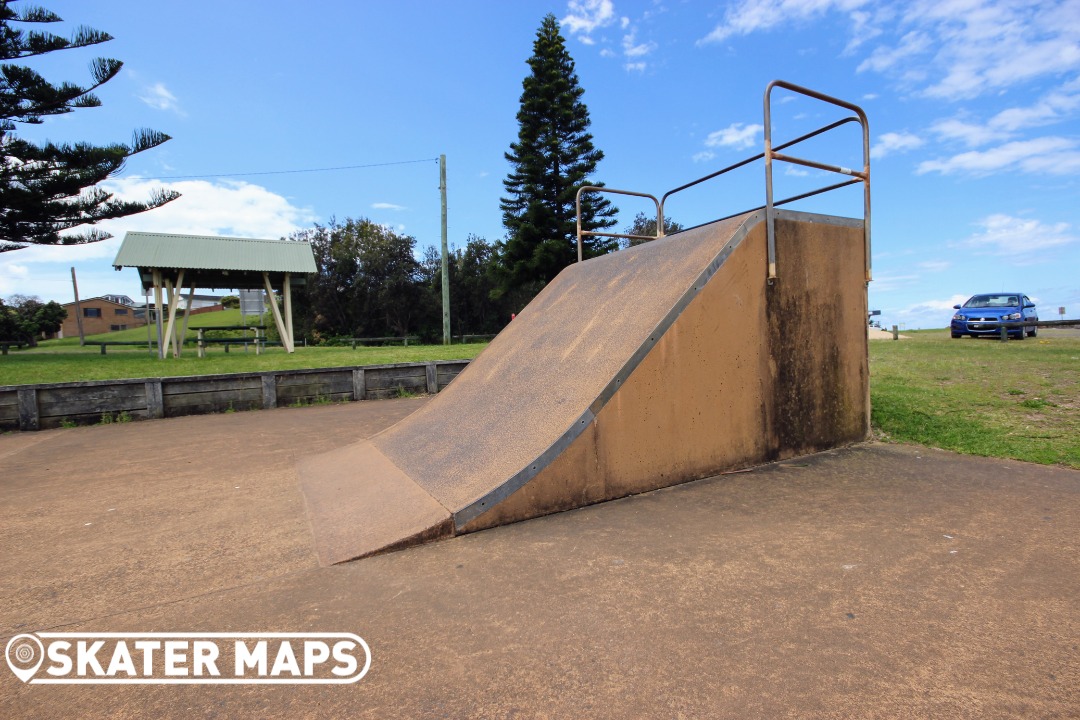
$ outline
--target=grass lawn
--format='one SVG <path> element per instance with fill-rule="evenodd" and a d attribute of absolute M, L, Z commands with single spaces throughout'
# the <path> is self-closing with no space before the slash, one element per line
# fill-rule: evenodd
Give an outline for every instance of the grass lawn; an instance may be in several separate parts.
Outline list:
<path fill-rule="evenodd" d="M 872 420 L 875 431 L 881 439 L 918 443 L 974 455 L 1009 458 L 1046 464 L 1059 464 L 1080 469 L 1080 337 L 1043 329 L 1038 338 L 1004 343 L 986 339 L 951 339 L 947 330 L 906 332 L 910 340 L 898 341 L 883 340 L 870 342 Z"/>
<path fill-rule="evenodd" d="M 421 345 L 364 347 L 299 347 L 291 356 L 279 347 L 269 347 L 260 355 L 256 355 L 253 348 L 232 347 L 227 354 L 222 345 L 209 345 L 206 358 L 198 359 L 194 345 L 185 346 L 181 358 L 160 360 L 144 346 L 110 346 L 103 357 L 98 346 L 80 346 L 77 337 L 43 342 L 36 348 L 10 352 L 8 356 L 0 356 L 0 385 L 153 377 L 182 376 L 311 368 L 385 364 L 474 358 L 487 343 L 425 346 Z M 191 316 L 186 337 L 196 338 L 198 329 L 243 325 L 240 311 L 236 309 Z M 147 327 L 126 330 L 86 337 L 88 342 L 146 342 Z M 225 333 L 241 337 L 243 331 Z"/>
<path fill-rule="evenodd" d="M 993 340 L 951 339 L 945 330 L 905 332 L 911 339 L 902 341 L 878 340 L 870 342 L 872 421 L 876 435 L 882 440 L 919 443 L 963 453 L 1069 466 L 1080 469 L 1080 336 L 1074 333 L 1041 331 L 1039 338 L 1003 343 Z M 280 348 L 269 348 L 262 356 L 235 347 L 227 354 L 221 346 L 211 346 L 205 359 L 199 359 L 190 345 L 180 359 L 158 360 L 143 347 L 110 347 L 104 357 L 96 347 L 79 347 L 77 338 L 47 342 L 32 350 L 14 351 L 0 359 L 0 385 L 139 377 L 155 377 L 322 367 L 333 367 L 472 358 L 482 350 L 485 343 L 402 347 L 302 347 L 290 356 Z M 239 312 L 194 315 L 190 331 L 202 324 L 224 325 L 239 324 Z M 134 340 L 145 339 L 145 327 L 98 338 Z"/>
<path fill-rule="evenodd" d="M 180 359 L 159 360 L 144 348 L 109 348 L 107 356 L 102 356 L 97 348 L 66 348 L 62 351 L 13 352 L 0 358 L 0 385 L 150 377 L 163 377 L 329 367 L 338 367 L 473 358 L 485 347 L 485 343 L 449 345 L 415 346 L 359 347 L 355 350 L 345 347 L 300 347 L 290 356 L 281 347 L 268 348 L 261 356 L 234 346 L 228 354 L 219 346 L 210 348 L 206 358 L 197 358 L 194 347 L 186 347 Z"/>

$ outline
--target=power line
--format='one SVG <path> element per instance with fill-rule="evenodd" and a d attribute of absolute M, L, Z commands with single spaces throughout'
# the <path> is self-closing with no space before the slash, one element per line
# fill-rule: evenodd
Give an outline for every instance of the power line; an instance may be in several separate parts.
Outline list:
<path fill-rule="evenodd" d="M 170 176 L 155 176 L 159 179 L 188 179 L 255 176 L 323 172 L 370 168 L 431 162 L 437 162 L 439 158 L 428 158 L 424 159 L 357 165 L 318 168 L 253 172 L 240 172 L 190 175 Z"/>

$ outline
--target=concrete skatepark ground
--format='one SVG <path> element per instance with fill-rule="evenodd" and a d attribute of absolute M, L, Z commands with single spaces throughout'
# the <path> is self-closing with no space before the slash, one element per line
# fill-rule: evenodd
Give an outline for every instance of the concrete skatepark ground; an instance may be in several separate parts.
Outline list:
<path fill-rule="evenodd" d="M 297 458 L 334 449 L 380 430 L 424 405 L 422 398 L 175 419 L 0 436 L 1 639 L 33 631 L 339 631 L 359 633 L 373 649 L 371 672 L 354 686 L 26 686 L 0 668 L 0 709 L 4 717 L 874 717 L 1077 717 L 1080 711 L 1080 472 L 1058 468 L 965 457 L 919 447 L 865 444 L 704 480 L 338 566 L 320 568 L 295 471 Z"/>

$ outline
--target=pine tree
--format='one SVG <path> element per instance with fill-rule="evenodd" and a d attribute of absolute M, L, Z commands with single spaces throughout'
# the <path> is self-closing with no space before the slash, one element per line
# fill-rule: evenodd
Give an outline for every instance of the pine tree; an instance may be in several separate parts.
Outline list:
<path fill-rule="evenodd" d="M 28 66 L 6 63 L 0 64 L 0 248 L 0 253 L 33 245 L 78 244 L 103 240 L 111 235 L 93 228 L 81 234 L 60 235 L 62 231 L 107 219 L 118 218 L 156 208 L 180 196 L 175 191 L 157 190 L 147 202 L 122 201 L 95 186 L 121 170 L 127 157 L 160 145 L 171 138 L 166 134 L 146 129 L 135 131 L 132 145 L 118 144 L 97 146 L 84 142 L 61 144 L 49 142 L 39 145 L 13 135 L 17 123 L 41 125 L 46 117 L 102 105 L 93 91 L 117 75 L 123 64 L 119 60 L 98 58 L 90 63 L 92 82 L 87 88 L 68 82 L 55 86 Z M 48 24 L 62 21 L 54 12 L 31 6 L 20 11 L 12 8 L 16 0 L 0 0 L 0 60 L 22 60 L 59 50 L 83 48 L 112 40 L 107 33 L 80 26 L 69 40 L 37 29 L 24 30 L 13 24 Z"/>
<path fill-rule="evenodd" d="M 524 79 L 520 102 L 518 139 L 504 156 L 513 166 L 503 184 L 508 195 L 500 200 L 507 236 L 500 249 L 500 292 L 522 289 L 530 296 L 576 259 L 575 194 L 582 185 L 603 185 L 591 178 L 604 154 L 591 143 L 589 112 L 581 99 L 583 92 L 554 14 L 546 15 L 537 33 L 533 54 L 527 62 L 532 72 Z M 582 197 L 582 228 L 600 231 L 615 224 L 616 208 L 607 200 L 594 193 Z M 584 257 L 593 257 L 617 249 L 616 240 L 588 235 L 583 239 Z"/>

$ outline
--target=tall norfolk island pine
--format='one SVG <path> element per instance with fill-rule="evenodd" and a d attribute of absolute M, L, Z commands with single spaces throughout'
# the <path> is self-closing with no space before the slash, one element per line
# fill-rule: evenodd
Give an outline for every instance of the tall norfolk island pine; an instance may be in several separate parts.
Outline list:
<path fill-rule="evenodd" d="M 505 156 L 513 168 L 504 181 L 507 196 L 500 200 L 507 237 L 501 248 L 501 292 L 521 289 L 531 296 L 576 258 L 575 194 L 582 185 L 602 185 L 591 178 L 604 154 L 593 146 L 588 111 L 581 99 L 584 92 L 578 82 L 574 62 L 567 51 L 555 17 L 551 13 L 545 17 L 537 33 L 533 56 L 527 61 L 532 71 L 524 80 L 520 103 L 518 140 Z M 582 197 L 582 229 L 599 230 L 615 225 L 616 208 L 605 198 L 593 194 Z M 584 238 L 584 257 L 602 255 L 619 247 L 615 239 L 599 237 Z"/>
<path fill-rule="evenodd" d="M 63 230 L 108 219 L 122 217 L 155 208 L 180 196 L 173 191 L 157 190 L 147 202 L 122 201 L 95 186 L 121 170 L 127 157 L 167 141 L 170 136 L 151 130 L 138 130 L 131 145 L 96 146 L 83 142 L 72 144 L 33 144 L 14 135 L 15 123 L 41 124 L 44 117 L 101 105 L 93 91 L 117 75 L 123 65 L 119 60 L 96 58 L 90 66 L 93 83 L 86 87 L 67 82 L 55 86 L 25 64 L 0 63 L 0 252 L 19 249 L 32 244 L 78 244 L 106 239 L 110 235 L 94 229 L 78 235 L 60 235 Z M 31 6 L 16 11 L 15 0 L 0 0 L 0 60 L 23 60 L 55 51 L 96 45 L 112 39 L 109 34 L 85 27 L 78 28 L 70 40 L 42 30 L 22 30 L 21 25 L 31 26 L 59 22 L 61 18 L 47 10 Z"/>

